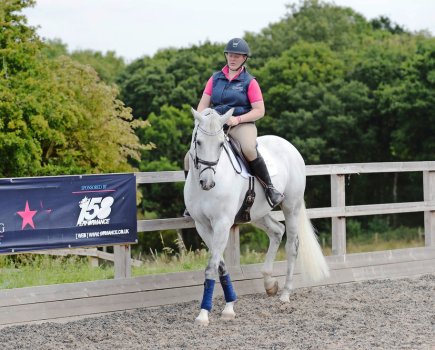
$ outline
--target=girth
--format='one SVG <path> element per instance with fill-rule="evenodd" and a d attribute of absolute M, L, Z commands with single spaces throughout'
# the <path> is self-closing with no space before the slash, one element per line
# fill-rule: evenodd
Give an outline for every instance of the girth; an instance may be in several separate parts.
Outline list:
<path fill-rule="evenodd" d="M 240 208 L 234 219 L 234 223 L 237 224 L 245 223 L 251 221 L 250 212 L 250 210 L 255 200 L 255 179 L 253 176 L 249 176 L 248 181 L 249 179 L 249 186 L 244 199 Z"/>

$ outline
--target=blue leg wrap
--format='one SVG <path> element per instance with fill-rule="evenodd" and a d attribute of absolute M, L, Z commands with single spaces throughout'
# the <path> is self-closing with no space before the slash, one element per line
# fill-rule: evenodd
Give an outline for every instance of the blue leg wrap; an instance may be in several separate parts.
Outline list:
<path fill-rule="evenodd" d="M 210 312 L 212 308 L 212 304 L 213 294 L 215 284 L 215 280 L 207 279 L 206 279 L 204 283 L 204 292 L 202 301 L 201 305 L 201 309 L 204 309 Z"/>
<path fill-rule="evenodd" d="M 220 276 L 220 282 L 222 286 L 226 302 L 232 302 L 236 300 L 237 298 L 236 294 L 234 291 L 233 287 L 229 274 L 222 276 Z"/>

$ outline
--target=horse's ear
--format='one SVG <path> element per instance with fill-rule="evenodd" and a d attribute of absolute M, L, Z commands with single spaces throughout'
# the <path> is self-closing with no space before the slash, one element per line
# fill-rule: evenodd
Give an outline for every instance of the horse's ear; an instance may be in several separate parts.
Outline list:
<path fill-rule="evenodd" d="M 234 108 L 232 108 L 226 112 L 221 118 L 221 122 L 223 126 L 224 125 L 232 115 L 234 111 Z"/>
<path fill-rule="evenodd" d="M 199 122 L 202 120 L 202 115 L 197 111 L 193 108 L 191 106 L 191 111 L 195 119 Z"/>

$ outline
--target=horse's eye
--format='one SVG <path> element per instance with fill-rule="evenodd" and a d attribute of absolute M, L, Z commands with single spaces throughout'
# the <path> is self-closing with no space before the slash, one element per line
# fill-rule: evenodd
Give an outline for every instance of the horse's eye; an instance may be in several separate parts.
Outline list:
<path fill-rule="evenodd" d="M 196 142 L 199 147 L 201 145 L 201 141 L 197 140 Z"/>

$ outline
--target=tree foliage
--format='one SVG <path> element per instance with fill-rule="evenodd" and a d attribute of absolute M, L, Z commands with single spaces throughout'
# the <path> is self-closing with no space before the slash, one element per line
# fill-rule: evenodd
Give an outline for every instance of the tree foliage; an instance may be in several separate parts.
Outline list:
<path fill-rule="evenodd" d="M 134 131 L 134 127 L 144 125 L 145 122 L 132 123 L 131 109 L 127 107 L 117 98 L 118 92 L 116 86 L 110 86 L 102 82 L 93 68 L 81 64 L 66 56 L 51 58 L 41 50 L 44 46 L 32 28 L 26 25 L 25 17 L 17 14 L 24 7 L 33 5 L 33 1 L 10 0 L 1 4 L 0 18 L 2 23 L 0 41 L 1 68 L 0 75 L 0 154 L 2 160 L 0 167 L 0 176 L 25 176 L 79 173 L 112 172 L 127 171 L 133 169 L 129 163 L 130 158 L 138 159 L 142 148 Z"/>

